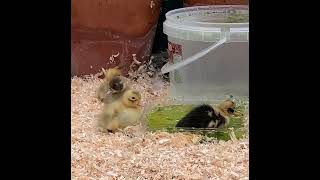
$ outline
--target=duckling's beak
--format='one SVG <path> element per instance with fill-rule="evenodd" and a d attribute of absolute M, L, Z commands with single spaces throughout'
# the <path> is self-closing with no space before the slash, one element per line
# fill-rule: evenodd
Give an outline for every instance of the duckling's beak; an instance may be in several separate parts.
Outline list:
<path fill-rule="evenodd" d="M 141 107 L 142 106 L 140 101 L 137 105 L 139 107 Z"/>
<path fill-rule="evenodd" d="M 233 113 L 235 116 L 242 116 L 243 114 L 243 113 L 236 111 Z"/>
<path fill-rule="evenodd" d="M 229 114 L 231 114 L 237 116 L 242 116 L 243 114 L 241 112 L 237 111 L 236 110 L 232 108 L 228 108 L 227 110 Z"/>

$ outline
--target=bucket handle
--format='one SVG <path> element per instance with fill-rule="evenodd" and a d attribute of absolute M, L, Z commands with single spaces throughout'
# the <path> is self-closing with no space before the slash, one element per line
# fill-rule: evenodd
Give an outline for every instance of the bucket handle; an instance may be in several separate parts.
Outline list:
<path fill-rule="evenodd" d="M 217 42 L 204 49 L 197 53 L 182 61 L 178 63 L 173 64 L 168 62 L 162 67 L 161 72 L 163 74 L 167 73 L 174 70 L 178 69 L 191 63 L 192 62 L 197 60 L 204 56 L 213 50 L 214 50 L 223 44 L 227 41 L 227 38 L 225 37 L 223 38 Z"/>

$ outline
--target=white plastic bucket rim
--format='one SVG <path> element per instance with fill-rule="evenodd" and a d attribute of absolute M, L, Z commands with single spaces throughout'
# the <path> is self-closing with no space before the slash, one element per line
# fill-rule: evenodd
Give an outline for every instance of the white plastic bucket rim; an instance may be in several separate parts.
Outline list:
<path fill-rule="evenodd" d="M 223 44 L 228 42 L 237 41 L 248 41 L 249 23 L 214 23 L 193 21 L 187 20 L 181 21 L 176 18 L 178 16 L 172 16 L 179 13 L 198 11 L 205 10 L 213 10 L 217 12 L 221 8 L 225 14 L 229 10 L 249 10 L 248 6 L 236 5 L 223 5 L 221 6 L 199 6 L 186 8 L 182 8 L 171 11 L 169 11 L 166 15 L 167 20 L 164 23 L 164 32 L 169 36 L 174 37 L 180 39 L 198 41 L 213 41 L 214 43 L 208 47 L 180 62 L 174 64 L 168 63 L 163 66 L 161 70 L 162 74 L 178 69 L 200 59 L 207 54 L 212 51 L 213 51 Z M 204 39 L 205 33 L 212 34 L 212 36 L 208 36 L 210 39 Z M 179 35 L 178 31 L 185 31 L 186 34 Z M 189 35 L 193 34 L 193 38 Z M 192 33 L 196 32 L 195 34 Z"/>
<path fill-rule="evenodd" d="M 245 23 L 223 23 L 207 22 L 203 22 L 195 20 L 187 20 L 194 15 L 198 15 L 205 16 L 204 13 L 213 15 L 216 14 L 227 14 L 232 11 L 241 11 L 246 12 L 243 14 L 249 14 L 249 10 L 248 6 L 242 5 L 214 5 L 212 6 L 197 6 L 193 7 L 181 8 L 167 12 L 166 15 L 166 20 L 163 24 L 163 29 L 164 33 L 171 37 L 179 39 L 195 41 L 212 42 L 218 41 L 224 37 L 227 37 L 228 41 L 248 41 L 249 22 Z"/>
<path fill-rule="evenodd" d="M 214 10 L 217 11 L 220 9 L 224 10 L 225 11 L 237 9 L 238 10 L 245 10 L 249 11 L 249 7 L 245 5 L 210 5 L 208 6 L 197 6 L 182 8 L 172 10 L 166 13 L 166 20 L 174 22 L 178 22 L 176 17 L 172 15 L 174 15 L 180 13 L 196 11 L 210 10 Z M 189 25 L 201 27 L 214 27 L 212 26 L 220 27 L 224 27 L 228 28 L 233 27 L 248 27 L 249 23 L 250 22 L 244 23 L 216 23 L 206 22 L 196 21 L 184 20 L 183 23 L 187 25 Z"/>

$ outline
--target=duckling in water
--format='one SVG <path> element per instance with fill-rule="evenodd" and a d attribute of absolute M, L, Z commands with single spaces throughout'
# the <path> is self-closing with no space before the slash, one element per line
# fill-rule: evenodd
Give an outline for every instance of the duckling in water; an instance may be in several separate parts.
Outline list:
<path fill-rule="evenodd" d="M 229 124 L 230 118 L 230 116 L 234 114 L 235 112 L 235 104 L 233 101 L 227 100 L 223 102 L 214 107 L 210 105 L 206 104 L 201 105 L 194 108 L 176 124 L 176 127 L 183 128 L 221 128 Z"/>

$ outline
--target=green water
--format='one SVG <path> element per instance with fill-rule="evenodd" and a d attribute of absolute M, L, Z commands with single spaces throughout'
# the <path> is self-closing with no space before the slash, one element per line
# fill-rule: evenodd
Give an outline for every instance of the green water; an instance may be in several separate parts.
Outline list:
<path fill-rule="evenodd" d="M 247 14 L 234 13 L 230 13 L 227 17 L 225 22 L 228 23 L 245 23 L 249 22 L 249 15 Z"/>
<path fill-rule="evenodd" d="M 219 140 L 230 140 L 229 132 L 232 131 L 228 128 L 233 128 L 233 131 L 237 139 L 242 138 L 245 133 L 243 118 L 244 120 L 243 116 L 245 108 L 245 104 L 240 104 L 235 110 L 243 115 L 238 116 L 233 116 L 231 117 L 229 125 L 223 128 L 219 129 L 196 129 L 196 128 L 185 130 L 175 128 L 176 123 L 187 114 L 187 113 L 191 111 L 194 106 L 190 105 L 173 105 L 157 107 L 151 110 L 151 111 L 147 116 L 147 126 L 150 131 L 156 131 L 158 130 L 170 132 L 190 132 L 202 135 L 211 138 L 215 138 Z"/>

